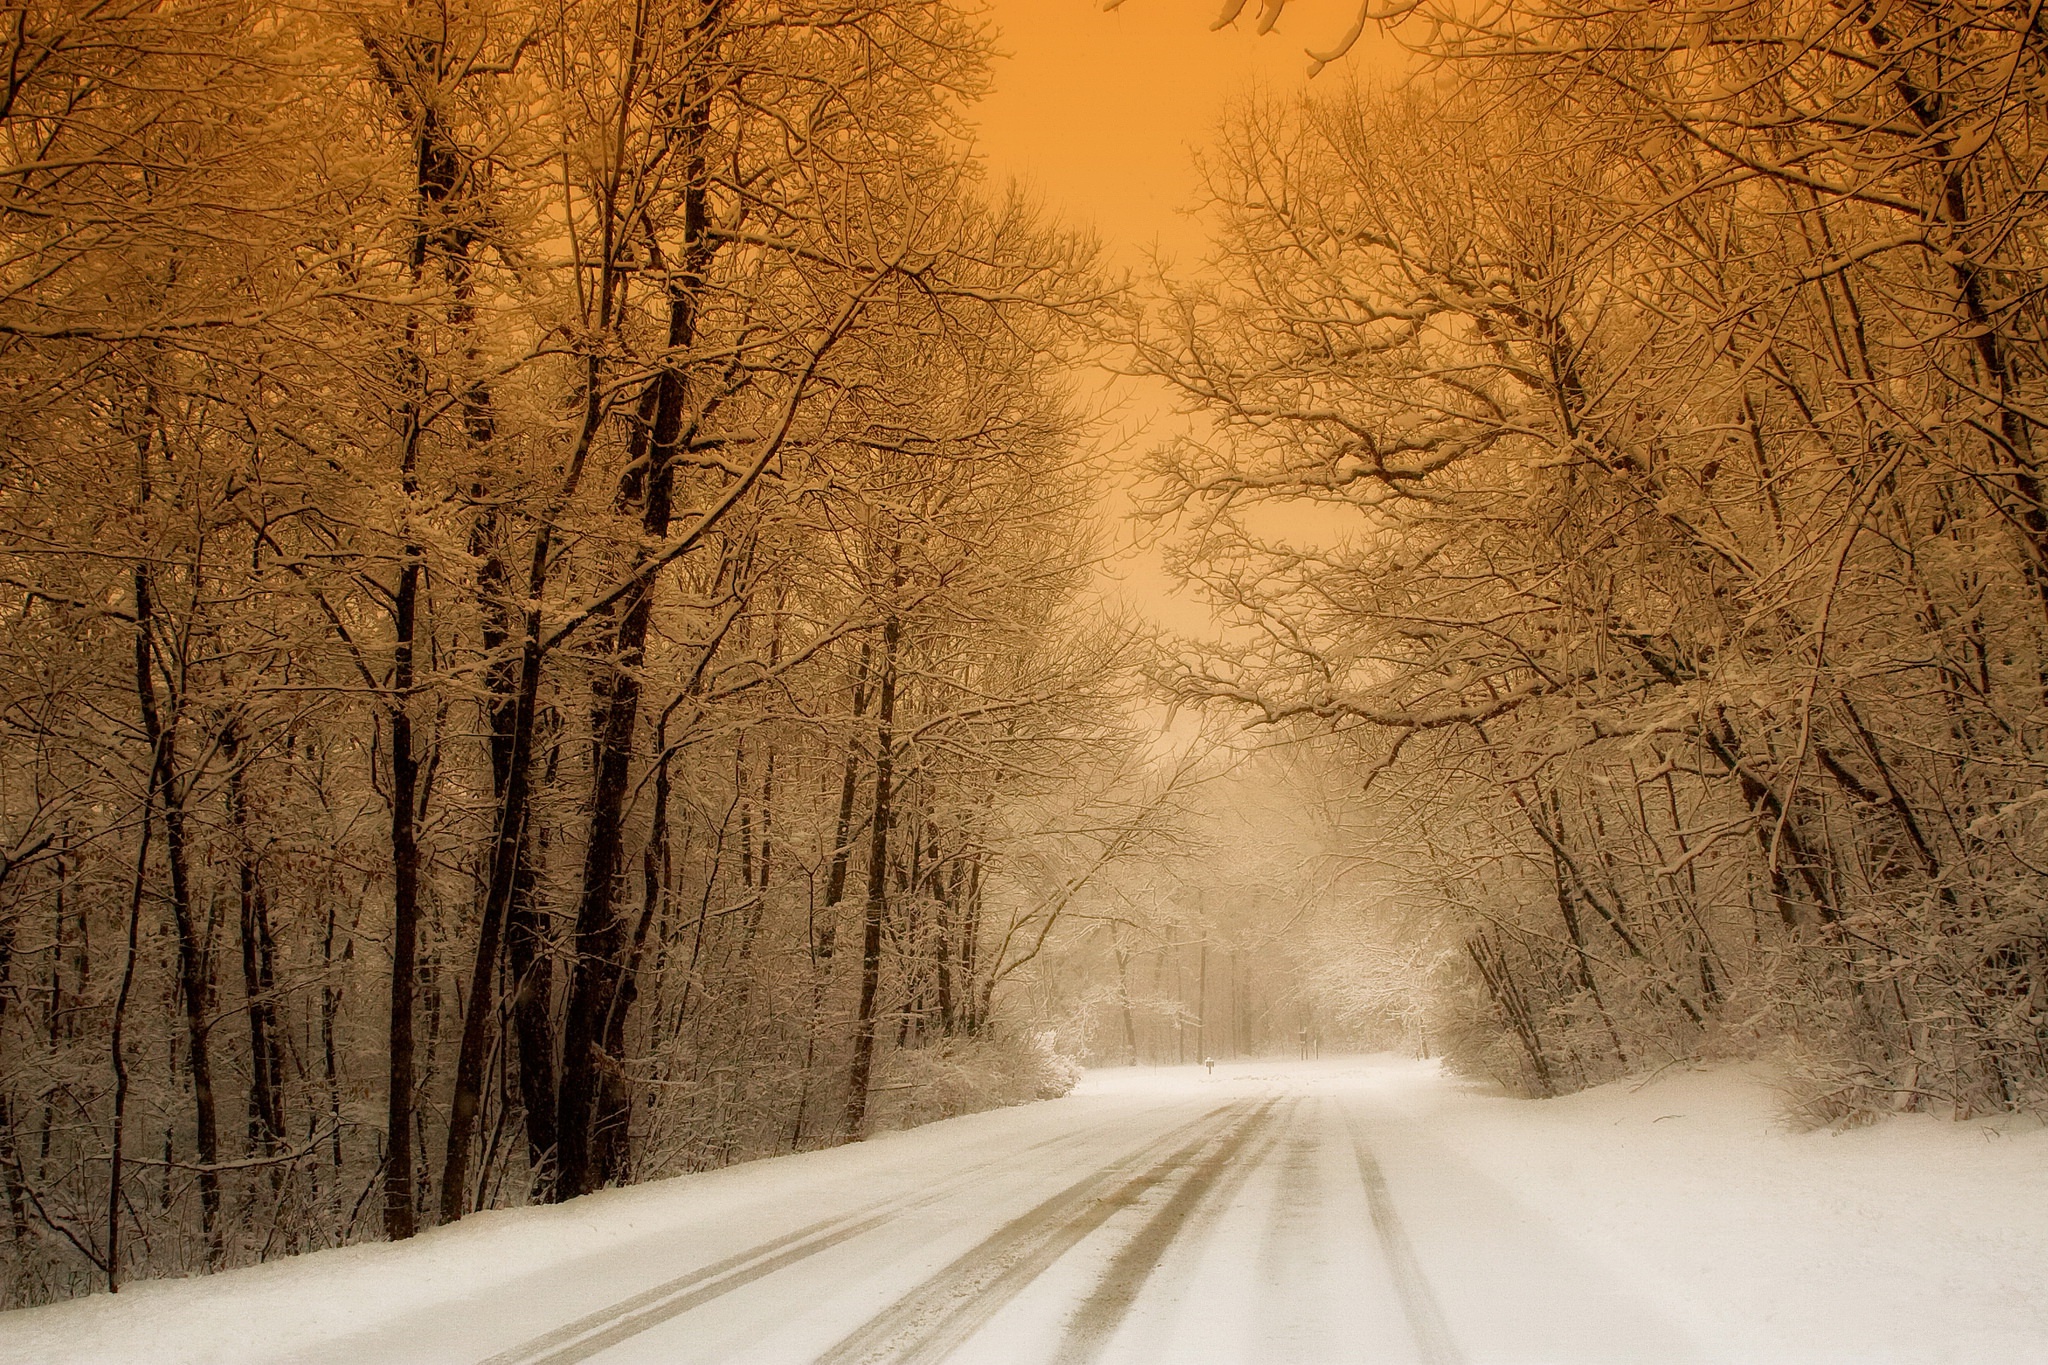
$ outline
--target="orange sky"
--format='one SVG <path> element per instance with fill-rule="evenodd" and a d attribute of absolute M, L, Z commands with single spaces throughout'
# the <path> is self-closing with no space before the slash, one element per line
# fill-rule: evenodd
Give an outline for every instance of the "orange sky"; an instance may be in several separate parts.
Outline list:
<path fill-rule="evenodd" d="M 1203 142 L 1230 98 L 1255 81 L 1277 91 L 1293 91 L 1308 83 L 1306 47 L 1328 45 L 1353 13 L 1349 0 L 1295 0 L 1274 32 L 1262 38 L 1253 33 L 1254 3 L 1232 29 L 1210 31 L 1221 0 L 1128 0 L 1115 12 L 1102 13 L 1100 0 L 987 0 L 1007 57 L 995 68 L 995 93 L 978 107 L 983 151 L 998 177 L 1013 176 L 1031 185 L 1070 223 L 1095 225 L 1115 259 L 1134 265 L 1154 242 L 1185 261 L 1199 254 L 1200 233 L 1181 213 L 1197 192 L 1188 147 Z M 1316 80 L 1335 84 L 1345 64 L 1393 72 L 1403 54 L 1374 35 Z"/>
<path fill-rule="evenodd" d="M 1293 92 L 1309 85 L 1307 47 L 1326 47 L 1351 18 L 1351 0 L 1294 0 L 1280 26 L 1262 39 L 1245 17 L 1232 29 L 1210 31 L 1222 0 L 1127 0 L 1116 12 L 1102 13 L 1100 0 L 984 0 L 1002 36 L 993 94 L 975 109 L 982 151 L 997 179 L 1015 178 L 1030 187 L 1064 222 L 1099 233 L 1110 265 L 1142 271 L 1152 246 L 1186 266 L 1200 259 L 1202 228 L 1185 213 L 1199 192 L 1189 150 L 1204 143 L 1231 100 L 1256 83 L 1276 92 Z M 1155 554 L 1130 544 L 1137 528 L 1124 518 L 1130 489 L 1119 481 L 1103 507 L 1105 523 L 1124 549 L 1105 570 L 1103 587 L 1110 599 L 1164 627 L 1196 636 L 1214 632 L 1207 609 L 1168 580 Z M 1133 462 L 1180 426 L 1168 390 L 1155 382 L 1115 381 L 1105 374 L 1083 386 L 1100 392 L 1115 412 L 1097 436 L 1119 461 Z M 1348 69 L 1393 75 L 1406 54 L 1373 34 L 1348 58 L 1314 79 L 1334 86 Z"/>

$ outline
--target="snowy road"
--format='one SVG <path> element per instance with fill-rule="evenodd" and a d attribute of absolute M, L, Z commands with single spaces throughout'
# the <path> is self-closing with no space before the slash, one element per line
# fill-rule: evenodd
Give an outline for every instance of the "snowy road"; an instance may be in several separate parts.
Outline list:
<path fill-rule="evenodd" d="M 1238 1068 L 1160 1093 L 1128 1092 L 1065 1105 L 1052 1132 L 1044 1110 L 1014 1111 L 976 1141 L 920 1161 L 902 1188 L 847 1206 L 840 1181 L 784 1191 L 738 1226 L 676 1226 L 667 1244 L 587 1277 L 573 1318 L 487 1356 L 489 1365 L 776 1362 L 1002 1365 L 1218 1361 L 1448 1363 L 1467 1359 L 1464 1337 L 1487 1358 L 1529 1359 L 1529 1325 L 1501 1312 L 1492 1295 L 1460 1307 L 1466 1331 L 1457 1331 L 1405 1226 L 1411 1216 L 1440 1228 L 1432 1250 L 1468 1280 L 1477 1259 L 1515 1276 L 1526 1301 L 1555 1323 L 1565 1294 L 1589 1310 L 1569 1335 L 1583 1347 L 1588 1323 L 1644 1347 L 1644 1313 L 1623 1314 L 1592 1273 L 1557 1245 L 1502 1246 L 1500 1231 L 1525 1221 L 1509 1206 L 1489 1208 L 1475 1181 L 1396 1112 L 1359 1089 L 1316 1086 L 1282 1069 Z M 520 1309 L 492 1301 L 437 1309 L 438 1330 L 458 1329 L 447 1350 L 532 1304 L 537 1285 L 516 1294 Z M 322 1358 L 396 1359 L 421 1345 L 435 1322 L 411 1322 Z M 1654 1359 L 1687 1357 L 1673 1333 Z M 740 1228 L 749 1244 L 727 1251 Z"/>
<path fill-rule="evenodd" d="M 1774 1121 L 1769 1088 L 1741 1069 L 1680 1073 L 1540 1104 L 1499 1098 L 1414 1061 L 1380 1058 L 1092 1073 L 1076 1095 L 815 1152 L 606 1193 L 560 1206 L 479 1215 L 398 1246 L 368 1245 L 0 1316 L 0 1362 L 232 1365 L 457 1365 L 940 1362 L 1016 1365 L 1392 1362 L 1605 1363 L 2041 1360 L 2048 1317 L 2048 1132 L 1915 1118 L 1852 1134 L 1789 1133 Z"/>

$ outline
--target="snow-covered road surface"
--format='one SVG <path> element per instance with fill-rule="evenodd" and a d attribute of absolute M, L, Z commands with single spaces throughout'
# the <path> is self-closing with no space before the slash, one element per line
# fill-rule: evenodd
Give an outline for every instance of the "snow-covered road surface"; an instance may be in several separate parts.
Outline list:
<path fill-rule="evenodd" d="M 1864 1134 L 1789 1134 L 1772 1123 L 1767 1092 L 1746 1072 L 1690 1073 L 1541 1104 L 1491 1097 L 1422 1063 L 1383 1058 L 1095 1073 L 1068 1099 L 958 1119 L 850 1147 L 766 1161 L 539 1209 L 482 1215 L 400 1246 L 360 1247 L 0 1317 L 0 1361 L 442 1363 L 957 1362 L 993 1365 L 1250 1362 L 1961 1361 L 2048 1359 L 2048 1142 L 2038 1128 L 1907 1121 Z"/>
<path fill-rule="evenodd" d="M 627 1295 L 616 1292 L 624 1269 L 606 1273 L 591 1311 L 488 1356 L 490 1365 L 651 1362 L 969 1363 L 1369 1360 L 1444 1365 L 1464 1358 L 1403 1228 L 1372 1140 L 1401 1122 L 1354 1093 L 1318 1093 L 1285 1071 L 1226 1071 L 1221 1082 L 1090 1097 L 1060 1107 L 1064 1121 L 1048 1134 L 1042 1110 L 983 1123 L 979 1140 L 932 1153 L 882 1196 L 848 1206 L 843 1181 L 818 1190 L 807 1221 L 789 1228 L 787 1205 L 744 1220 L 755 1242 L 708 1263 L 698 1250 L 721 1236 L 717 1229 L 680 1229 L 667 1266 L 685 1272 Z M 396 1333 L 344 1344 L 345 1359 L 390 1358 L 428 1326 L 409 1322 Z"/>

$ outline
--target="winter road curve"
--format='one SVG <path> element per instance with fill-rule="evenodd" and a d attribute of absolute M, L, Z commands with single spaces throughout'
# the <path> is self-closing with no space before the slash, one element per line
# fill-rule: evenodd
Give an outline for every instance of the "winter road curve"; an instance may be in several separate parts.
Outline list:
<path fill-rule="evenodd" d="M 1196 1362 L 1453 1362 L 1534 1359 L 1528 1305 L 1554 1324 L 1562 1301 L 1577 1300 L 1633 1343 L 1663 1338 L 1656 1360 L 1685 1360 L 1684 1348 L 1469 1171 L 1463 1171 L 1393 1104 L 1309 1069 L 1243 1064 L 1210 1076 L 1159 1074 L 1107 1094 L 995 1114 L 871 1142 L 836 1162 L 810 1157 L 727 1172 L 727 1183 L 759 1187 L 617 1247 L 297 1356 L 306 1361 L 479 1360 L 489 1365 L 755 1362 L 759 1364 L 1192 1365 Z"/>
<path fill-rule="evenodd" d="M 818 1365 L 935 1365 L 941 1361 L 1056 1362 L 1216 1359 L 1408 1360 L 1443 1365 L 1463 1360 L 1405 1234 L 1359 1117 L 1325 1099 L 1286 1093 L 1211 1103 L 1147 1105 L 970 1164 L 918 1191 L 818 1221 L 616 1302 L 488 1358 L 486 1365 L 563 1365 L 583 1361 L 816 1361 Z M 1246 1259 L 1218 1289 L 1235 1299 L 1245 1339 L 1226 1349 L 1206 1322 L 1200 1339 L 1175 1343 L 1172 1329 L 1204 1260 L 1223 1250 Z M 1356 1283 L 1339 1286 L 1314 1270 L 1348 1249 Z M 1358 1321 L 1357 1300 L 1369 1287 L 1383 1291 L 1377 1321 Z M 1360 1205 L 1349 1209 L 1352 1225 L 1304 1213 Z M 792 1315 L 792 1306 L 822 1301 L 844 1306 Z"/>

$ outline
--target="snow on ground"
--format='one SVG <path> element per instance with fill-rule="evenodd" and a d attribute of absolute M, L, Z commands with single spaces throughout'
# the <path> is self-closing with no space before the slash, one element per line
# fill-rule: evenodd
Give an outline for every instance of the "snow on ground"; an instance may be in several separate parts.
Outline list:
<path fill-rule="evenodd" d="M 900 1360 L 1168 1362 L 1376 1360 L 1439 1362 L 1961 1362 L 2048 1359 L 2048 1135 L 2037 1124 L 1902 1118 L 1847 1133 L 1789 1131 L 1776 1121 L 1777 1098 L 1758 1069 L 1682 1070 L 1544 1103 L 1509 1099 L 1446 1076 L 1432 1063 L 1376 1057 L 1091 1072 L 1070 1098 L 948 1121 L 846 1148 L 765 1161 L 544 1208 L 480 1215 L 398 1246 L 364 1246 L 0 1316 L 0 1362 L 307 1362 Z"/>
<path fill-rule="evenodd" d="M 1568 1235 L 1600 1264 L 1682 1325 L 1707 1360 L 1771 1362 L 1971 1362 L 2048 1360 L 2048 1134 L 2037 1121 L 2011 1119 L 1959 1123 L 1930 1116 L 1902 1116 L 1851 1131 L 1789 1131 L 1780 1118 L 1780 1099 L 1761 1068 L 1723 1067 L 1677 1071 L 1540 1103 L 1490 1097 L 1417 1065 L 1378 1069 L 1371 1083 L 1405 1116 L 1489 1181 Z"/>
<path fill-rule="evenodd" d="M 481 1213 L 399 1244 L 368 1244 L 276 1261 L 205 1278 L 129 1284 L 118 1293 L 0 1315 L 0 1361 L 8 1365 L 144 1365 L 266 1365 L 291 1360 L 451 1362 L 484 1357 L 517 1339 L 519 1329 L 573 1318 L 593 1284 L 600 1302 L 621 1296 L 650 1279 L 643 1266 L 675 1274 L 670 1244 L 681 1233 L 691 1240 L 683 1256 L 708 1262 L 829 1214 L 923 1187 L 935 1173 L 964 1167 L 997 1145 L 1025 1146 L 1129 1105 L 1069 1099 L 968 1116 L 844 1147 L 771 1159 L 590 1196 L 563 1205 Z M 384 1356 L 355 1352 L 353 1342 L 389 1331 L 399 1335 Z M 474 1348 L 463 1354 L 461 1334 L 474 1330 Z"/>

